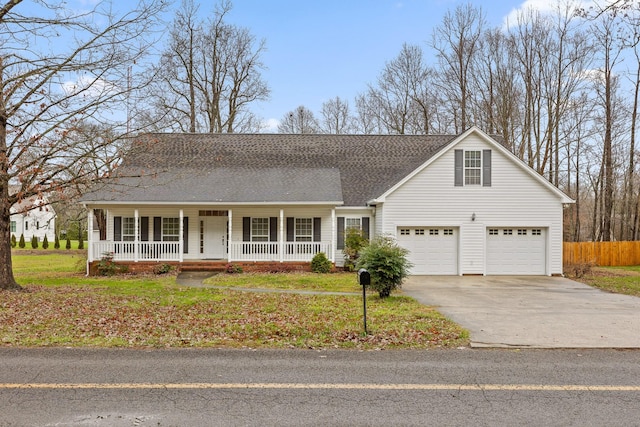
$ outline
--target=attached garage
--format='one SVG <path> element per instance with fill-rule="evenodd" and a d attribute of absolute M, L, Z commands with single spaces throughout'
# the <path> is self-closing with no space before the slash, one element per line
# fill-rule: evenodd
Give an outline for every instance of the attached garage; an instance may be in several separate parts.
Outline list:
<path fill-rule="evenodd" d="M 528 228 L 492 227 L 487 229 L 486 262 L 486 275 L 547 275 L 546 261 L 547 257 L 547 230 L 543 228 Z"/>
<path fill-rule="evenodd" d="M 408 258 L 413 265 L 410 274 L 419 275 L 458 275 L 458 248 L 459 232 L 458 228 L 446 227 L 399 227 L 397 231 L 398 245 L 409 250 Z"/>

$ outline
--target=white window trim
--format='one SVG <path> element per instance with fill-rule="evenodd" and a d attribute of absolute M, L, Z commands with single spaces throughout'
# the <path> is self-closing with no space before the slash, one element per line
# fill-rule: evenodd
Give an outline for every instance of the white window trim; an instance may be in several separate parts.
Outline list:
<path fill-rule="evenodd" d="M 270 234 L 270 221 L 269 217 L 251 217 L 250 238 L 251 242 L 268 242 Z M 266 234 L 256 234 L 255 232 L 254 225 L 256 220 L 262 220 L 266 221 Z"/>
<path fill-rule="evenodd" d="M 314 233 L 313 226 L 313 218 L 308 218 L 305 217 L 301 218 L 294 218 L 294 242 L 312 242 Z M 305 234 L 299 233 L 299 221 L 304 221 L 309 223 L 305 225 L 305 229 L 309 226 L 308 228 L 309 234 Z"/>
<path fill-rule="evenodd" d="M 161 237 L 163 242 L 167 241 L 168 242 L 178 242 L 180 239 L 180 217 L 163 217 L 161 227 L 162 227 L 161 232 Z M 165 225 L 169 221 L 174 222 L 175 221 L 175 228 L 176 226 L 175 233 L 177 234 L 171 234 L 165 233 L 166 228 Z"/>
<path fill-rule="evenodd" d="M 482 150 L 465 150 L 463 157 L 463 178 L 465 186 L 482 186 Z M 471 177 L 467 174 L 471 171 L 477 172 L 477 182 L 470 183 L 469 180 Z M 468 166 L 467 161 L 478 161 L 478 166 Z M 476 153 L 478 157 L 473 159 L 468 159 L 467 155 L 471 153 Z"/>

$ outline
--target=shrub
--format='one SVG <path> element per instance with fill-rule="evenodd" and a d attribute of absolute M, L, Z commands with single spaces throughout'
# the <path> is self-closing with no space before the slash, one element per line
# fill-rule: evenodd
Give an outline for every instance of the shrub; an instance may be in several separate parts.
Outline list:
<path fill-rule="evenodd" d="M 325 253 L 319 252 L 312 258 L 311 263 L 311 268 L 312 272 L 317 273 L 329 273 L 332 269 L 333 266 L 331 262 L 327 257 Z"/>
<path fill-rule="evenodd" d="M 173 267 L 168 264 L 164 263 L 162 264 L 156 265 L 153 270 L 154 274 L 160 275 L 162 274 L 166 274 L 173 270 Z"/>
<path fill-rule="evenodd" d="M 56 234 L 55 236 L 54 249 L 60 249 L 60 243 L 58 235 Z"/>
<path fill-rule="evenodd" d="M 11 237 L 11 247 L 14 248 L 17 246 L 17 242 L 16 238 L 14 234 L 12 234 Z"/>
<path fill-rule="evenodd" d="M 43 249 L 48 249 L 49 245 L 48 239 L 46 234 L 43 239 L 42 246 Z"/>
<path fill-rule="evenodd" d="M 26 245 L 24 236 L 25 235 L 21 234 L 18 246 L 21 248 L 25 248 Z"/>
<path fill-rule="evenodd" d="M 119 270 L 118 266 L 113 260 L 114 254 L 111 252 L 104 252 L 102 256 L 96 267 L 99 275 L 104 276 L 112 276 L 116 274 Z"/>
<path fill-rule="evenodd" d="M 67 238 L 66 241 L 66 246 L 65 246 L 67 250 L 71 249 L 71 242 L 69 238 Z"/>
<path fill-rule="evenodd" d="M 80 239 L 78 245 L 78 249 L 84 249 L 84 243 L 83 239 Z"/>
<path fill-rule="evenodd" d="M 38 247 L 39 246 L 37 237 L 34 235 L 33 234 L 31 241 L 31 245 L 33 249 L 37 249 Z"/>
<path fill-rule="evenodd" d="M 243 270 L 241 266 L 228 263 L 225 267 L 225 271 L 230 274 L 238 274 L 243 272 Z"/>
<path fill-rule="evenodd" d="M 350 228 L 346 230 L 345 242 L 345 246 L 343 250 L 345 258 L 345 268 L 351 271 L 353 271 L 360 255 L 360 251 L 368 244 L 368 239 L 365 238 L 362 230 L 355 228 Z"/>
<path fill-rule="evenodd" d="M 408 250 L 402 248 L 397 245 L 395 239 L 389 236 L 378 236 L 367 246 L 362 251 L 357 266 L 358 269 L 363 268 L 367 269 L 370 274 L 371 280 L 370 288 L 378 292 L 381 298 L 388 297 L 393 290 L 400 287 L 403 279 L 408 275 L 409 269 L 412 265 L 407 258 Z"/>

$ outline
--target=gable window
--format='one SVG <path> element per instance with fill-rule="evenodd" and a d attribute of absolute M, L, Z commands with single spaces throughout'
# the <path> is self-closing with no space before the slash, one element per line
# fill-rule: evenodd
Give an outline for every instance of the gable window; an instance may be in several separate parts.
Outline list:
<path fill-rule="evenodd" d="M 295 218 L 295 242 L 308 242 L 312 241 L 313 235 L 313 218 Z"/>
<path fill-rule="evenodd" d="M 269 241 L 269 218 L 251 218 L 251 242 L 265 242 Z"/>
<path fill-rule="evenodd" d="M 465 155 L 464 171 L 465 181 L 465 185 L 481 185 L 481 151 L 465 151 L 464 155 Z"/>
<path fill-rule="evenodd" d="M 162 241 L 179 241 L 179 218 L 162 218 Z"/>
<path fill-rule="evenodd" d="M 16 231 L 16 221 L 11 221 L 10 224 L 10 231 L 13 233 L 17 232 Z"/>

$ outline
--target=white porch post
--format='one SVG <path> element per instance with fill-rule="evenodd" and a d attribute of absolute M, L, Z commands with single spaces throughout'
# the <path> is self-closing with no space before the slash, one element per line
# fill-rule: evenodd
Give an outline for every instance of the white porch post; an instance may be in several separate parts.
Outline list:
<path fill-rule="evenodd" d="M 184 215 L 183 209 L 180 209 L 179 214 L 179 261 L 183 263 L 184 238 L 184 225 L 183 221 Z"/>
<path fill-rule="evenodd" d="M 87 228 L 88 232 L 88 254 L 87 256 L 88 262 L 92 262 L 93 260 L 93 208 L 89 208 L 88 215 L 88 224 Z"/>
<path fill-rule="evenodd" d="M 139 260 L 139 213 L 138 209 L 135 209 L 134 212 L 134 262 L 138 262 Z"/>
<path fill-rule="evenodd" d="M 228 229 L 227 250 L 227 258 L 230 263 L 233 259 L 232 258 L 232 247 L 233 239 L 232 228 L 233 216 L 232 211 L 230 208 L 228 211 Z"/>
<path fill-rule="evenodd" d="M 281 264 L 284 260 L 284 210 L 280 208 L 280 221 L 279 252 L 280 256 L 279 256 Z"/>
<path fill-rule="evenodd" d="M 336 222 L 336 217 L 335 208 L 333 208 L 331 212 L 331 238 L 330 242 L 331 254 L 330 261 L 335 264 L 335 257 L 336 247 L 335 242 L 337 237 Z"/>

